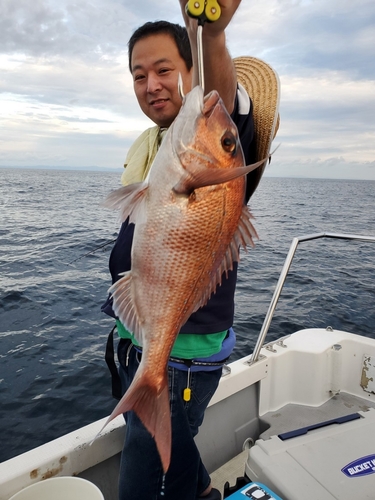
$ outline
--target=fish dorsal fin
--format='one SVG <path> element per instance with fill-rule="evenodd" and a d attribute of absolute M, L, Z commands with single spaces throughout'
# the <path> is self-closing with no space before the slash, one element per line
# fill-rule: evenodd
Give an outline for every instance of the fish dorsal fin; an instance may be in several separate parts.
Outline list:
<path fill-rule="evenodd" d="M 109 292 L 113 299 L 113 311 L 128 331 L 133 334 L 135 338 L 140 345 L 143 345 L 142 338 L 142 331 L 139 324 L 138 315 L 135 305 L 132 299 L 131 287 L 132 277 L 131 270 L 122 274 L 122 278 L 116 282 L 110 287 Z"/>
<path fill-rule="evenodd" d="M 120 211 L 121 220 L 124 221 L 129 217 L 129 222 L 139 223 L 145 220 L 146 215 L 144 199 L 148 189 L 148 183 L 144 181 L 142 182 L 136 183 L 125 186 L 110 193 L 105 200 L 103 204 L 109 208 L 115 209 Z"/>
<path fill-rule="evenodd" d="M 252 216 L 246 204 L 243 208 L 237 229 L 233 236 L 232 240 L 228 247 L 221 264 L 213 275 L 210 284 L 205 291 L 194 310 L 194 312 L 206 304 L 213 293 L 215 293 L 217 286 L 221 285 L 223 273 L 227 274 L 233 267 L 233 263 L 240 260 L 240 249 L 241 245 L 246 251 L 248 245 L 254 247 L 254 238 L 258 237 L 255 228 L 251 222 Z"/>

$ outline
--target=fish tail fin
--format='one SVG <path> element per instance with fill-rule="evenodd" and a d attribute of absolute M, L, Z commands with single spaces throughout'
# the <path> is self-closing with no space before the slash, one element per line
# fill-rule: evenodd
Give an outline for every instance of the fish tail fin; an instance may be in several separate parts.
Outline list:
<path fill-rule="evenodd" d="M 167 377 L 166 373 L 158 384 L 155 383 L 155 375 L 144 371 L 141 377 L 139 369 L 131 385 L 117 405 L 101 430 L 99 434 L 109 422 L 119 415 L 128 411 L 133 411 L 135 412 L 154 439 L 159 453 L 164 473 L 168 470 L 170 462 L 171 452 L 171 425 L 170 404 Z"/>

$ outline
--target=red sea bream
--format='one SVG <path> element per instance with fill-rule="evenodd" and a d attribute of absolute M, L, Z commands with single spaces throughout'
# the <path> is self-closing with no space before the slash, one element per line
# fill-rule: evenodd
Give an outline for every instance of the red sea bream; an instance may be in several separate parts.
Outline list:
<path fill-rule="evenodd" d="M 110 289 L 113 299 L 113 309 L 126 328 L 133 333 L 143 350 L 141 363 L 133 382 L 110 416 L 108 422 L 120 414 L 130 410 L 135 411 L 154 438 L 160 455 L 164 471 L 169 468 L 171 449 L 171 430 L 167 372 L 168 358 L 179 330 L 193 312 L 205 304 L 220 283 L 223 273 L 232 268 L 232 262 L 239 260 L 239 246 L 253 245 L 253 239 L 256 235 L 247 206 L 244 204 L 245 174 L 263 163 L 265 159 L 246 168 L 237 130 L 215 90 L 204 98 L 202 89 L 196 86 L 185 98 L 179 114 L 167 132 L 145 182 L 130 185 L 113 192 L 107 200 L 107 205 L 121 210 L 122 221 L 129 216 L 135 227 L 132 249 L 132 267 Z"/>

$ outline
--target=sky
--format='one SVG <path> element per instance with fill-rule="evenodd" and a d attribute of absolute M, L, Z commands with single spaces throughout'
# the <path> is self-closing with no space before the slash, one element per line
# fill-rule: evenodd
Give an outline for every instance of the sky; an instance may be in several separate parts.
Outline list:
<path fill-rule="evenodd" d="M 133 31 L 146 21 L 162 19 L 182 23 L 178 0 L 79 0 L 0 0 L 0 167 L 122 168 L 129 147 L 138 135 L 152 123 L 142 114 L 135 98 L 127 62 L 127 42 Z M 274 145 L 280 145 L 264 175 L 276 177 L 307 177 L 375 180 L 375 0 L 243 0 L 227 31 L 227 45 L 232 56 L 251 55 L 267 61 L 277 72 L 281 81 L 280 126 Z"/>

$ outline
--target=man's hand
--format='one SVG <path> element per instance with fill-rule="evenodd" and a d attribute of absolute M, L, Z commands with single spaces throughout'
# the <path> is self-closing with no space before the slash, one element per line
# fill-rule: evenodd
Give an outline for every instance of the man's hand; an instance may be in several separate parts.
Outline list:
<path fill-rule="evenodd" d="M 209 22 L 205 23 L 204 35 L 214 36 L 224 32 L 241 2 L 241 0 L 217 0 L 217 2 L 220 6 L 221 10 L 221 14 L 220 18 L 216 21 L 211 23 Z M 186 28 L 189 30 L 196 30 L 197 23 L 196 19 L 192 18 L 186 12 L 187 0 L 179 0 L 180 5 Z"/>

